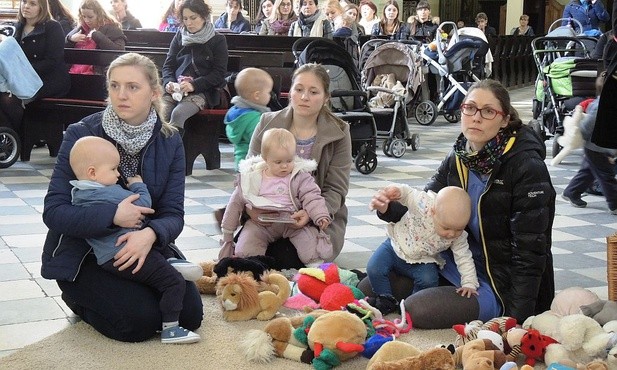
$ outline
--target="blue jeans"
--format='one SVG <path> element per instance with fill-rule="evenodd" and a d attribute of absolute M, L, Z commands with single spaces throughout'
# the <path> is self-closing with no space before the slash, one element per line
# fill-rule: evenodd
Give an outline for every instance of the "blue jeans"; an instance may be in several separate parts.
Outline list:
<path fill-rule="evenodd" d="M 427 288 L 438 286 L 439 278 L 439 270 L 436 263 L 408 263 L 396 254 L 391 244 L 391 240 L 388 238 L 383 242 L 373 254 L 369 260 L 367 266 L 367 274 L 373 290 L 376 295 L 393 295 L 389 277 L 390 272 L 395 272 L 400 275 L 406 276 L 414 281 L 412 294 Z"/>

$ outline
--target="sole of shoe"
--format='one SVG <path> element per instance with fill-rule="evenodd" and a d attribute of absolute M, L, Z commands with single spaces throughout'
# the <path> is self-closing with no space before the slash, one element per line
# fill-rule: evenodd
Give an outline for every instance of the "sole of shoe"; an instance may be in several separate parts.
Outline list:
<path fill-rule="evenodd" d="M 201 339 L 201 337 L 197 335 L 198 336 L 194 336 L 188 335 L 190 336 L 183 337 L 169 338 L 161 339 L 161 343 L 166 344 L 187 344 L 199 342 Z"/>
<path fill-rule="evenodd" d="M 176 259 L 168 260 L 171 265 L 179 272 L 180 272 L 184 279 L 188 281 L 198 281 L 203 275 L 203 271 L 202 267 L 193 263 L 184 260 Z"/>

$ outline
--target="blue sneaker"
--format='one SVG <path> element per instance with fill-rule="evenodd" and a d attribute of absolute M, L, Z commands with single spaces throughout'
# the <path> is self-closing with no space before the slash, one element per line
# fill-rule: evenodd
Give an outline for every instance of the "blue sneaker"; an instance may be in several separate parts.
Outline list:
<path fill-rule="evenodd" d="M 201 266 L 188 261 L 176 258 L 169 258 L 167 261 L 178 271 L 179 271 L 185 280 L 190 281 L 196 281 L 200 279 L 203 275 L 203 270 Z"/>
<path fill-rule="evenodd" d="M 161 335 L 161 342 L 164 344 L 182 344 L 195 343 L 201 340 L 200 335 L 193 332 L 180 326 L 174 326 L 169 328 L 162 330 Z"/>

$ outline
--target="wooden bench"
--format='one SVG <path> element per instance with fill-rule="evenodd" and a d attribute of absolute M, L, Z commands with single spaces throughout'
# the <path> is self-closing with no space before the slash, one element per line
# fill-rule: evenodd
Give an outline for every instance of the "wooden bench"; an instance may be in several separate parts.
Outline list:
<path fill-rule="evenodd" d="M 104 75 L 71 75 L 71 89 L 65 98 L 45 98 L 29 104 L 24 115 L 21 160 L 29 161 L 32 147 L 41 140 L 46 140 L 51 157 L 57 155 L 62 139 L 63 131 L 69 124 L 77 122 L 87 115 L 103 110 L 106 106 L 106 81 Z M 195 140 L 185 134 L 184 146 L 187 153 L 198 153 L 190 159 L 187 155 L 187 174 L 191 174 L 194 161 L 198 154 L 203 154 L 209 168 L 220 168 L 220 152 L 218 148 L 218 141 L 206 140 Z M 66 48 L 65 53 L 65 61 L 69 64 L 88 64 L 106 67 L 116 58 L 127 51 L 95 50 L 76 49 Z M 202 137 L 209 138 L 212 132 L 209 124 L 203 124 L 205 120 L 217 121 L 220 116 L 221 123 L 226 110 L 214 110 L 204 109 L 188 122 L 187 132 L 197 132 L 194 137 Z M 140 54 L 147 56 L 153 60 L 160 70 L 166 57 L 166 52 L 141 50 Z M 237 56 L 229 57 L 228 68 L 234 71 L 239 70 L 241 58 Z"/>

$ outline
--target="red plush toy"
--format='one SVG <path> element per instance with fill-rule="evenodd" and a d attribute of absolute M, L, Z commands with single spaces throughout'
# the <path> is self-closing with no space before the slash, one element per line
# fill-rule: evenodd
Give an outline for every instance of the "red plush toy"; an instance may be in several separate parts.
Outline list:
<path fill-rule="evenodd" d="M 322 295 L 327 286 L 336 283 L 340 283 L 339 271 L 337 265 L 333 263 L 325 263 L 320 266 L 320 268 L 300 268 L 297 280 L 298 289 L 305 295 L 319 303 Z"/>
<path fill-rule="evenodd" d="M 521 343 L 520 350 L 526 357 L 525 363 L 531 366 L 535 365 L 536 361 L 540 361 L 544 362 L 544 357 L 547 346 L 554 343 L 558 343 L 556 340 L 548 336 L 541 334 L 538 330 L 532 329 L 528 329 L 527 333 L 525 333 L 521 339 Z"/>

